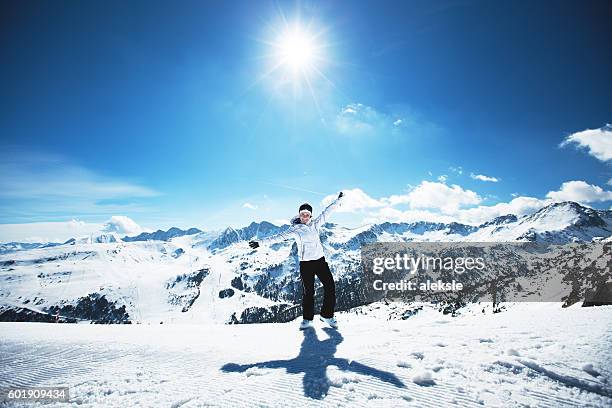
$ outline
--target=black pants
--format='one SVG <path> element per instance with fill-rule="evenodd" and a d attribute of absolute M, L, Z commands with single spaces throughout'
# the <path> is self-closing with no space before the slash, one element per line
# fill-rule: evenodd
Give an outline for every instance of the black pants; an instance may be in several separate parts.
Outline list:
<path fill-rule="evenodd" d="M 300 261 L 300 272 L 303 288 L 303 296 L 302 300 L 303 314 L 303 318 L 309 320 L 313 320 L 314 314 L 314 277 L 317 276 L 323 285 L 324 289 L 324 299 L 320 314 L 323 317 L 329 318 L 333 317 L 336 299 L 335 296 L 335 284 L 329 266 L 323 256 L 317 260 L 305 261 Z"/>

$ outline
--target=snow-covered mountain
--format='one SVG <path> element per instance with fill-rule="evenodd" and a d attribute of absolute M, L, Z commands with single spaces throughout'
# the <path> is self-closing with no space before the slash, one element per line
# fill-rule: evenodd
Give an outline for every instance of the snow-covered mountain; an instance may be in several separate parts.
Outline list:
<path fill-rule="evenodd" d="M 582 206 L 574 202 L 562 202 L 551 204 L 530 215 L 517 219 L 516 217 L 504 220 L 499 225 L 490 225 L 482 224 L 476 233 L 472 234 L 471 239 L 476 240 L 481 239 L 485 241 L 493 240 L 498 241 L 513 241 L 511 240 L 559 243 L 590 241 L 597 237 L 609 237 L 612 233 L 612 210 L 596 210 Z"/>
<path fill-rule="evenodd" d="M 291 241 L 280 242 L 253 250 L 246 245 L 249 239 L 260 239 L 287 228 L 266 222 L 253 223 L 245 228 L 211 232 L 172 229 L 127 239 L 108 234 L 70 240 L 63 244 L 20 246 L 15 243 L 3 244 L 10 252 L 0 253 L 0 320 L 51 320 L 111 322 L 193 322 L 242 323 L 291 320 L 301 314 L 301 288 L 296 244 Z M 377 242 L 444 241 L 489 242 L 521 241 L 559 243 L 599 241 L 606 242 L 612 235 L 612 211 L 593 210 L 572 202 L 550 204 L 529 216 L 517 217 L 510 214 L 476 226 L 457 223 L 448 224 L 427 222 L 374 224 L 352 229 L 329 223 L 322 227 L 321 238 L 336 281 L 337 310 L 348 310 L 364 303 L 364 298 L 359 291 L 360 249 L 362 244 Z M 316 303 L 321 302 L 322 288 L 317 288 Z M 582 296 L 581 292 L 573 295 L 576 299 Z"/>
<path fill-rule="evenodd" d="M 91 243 L 128 242 L 153 240 L 162 241 L 168 241 L 173 238 L 188 235 L 193 235 L 203 232 L 196 228 L 191 228 L 187 230 L 183 230 L 173 227 L 166 231 L 160 230 L 150 233 L 144 232 L 134 237 L 126 236 L 120 238 L 118 234 L 114 232 L 98 234 L 94 236 L 93 234 L 76 238 L 72 238 L 62 243 L 55 242 L 41 243 L 30 243 L 18 242 L 0 243 L 0 254 L 8 253 L 23 250 L 73 244 L 78 241 L 80 243 Z"/>
<path fill-rule="evenodd" d="M 275 234 L 290 227 L 286 224 L 280 227 L 266 221 L 263 221 L 259 223 L 253 222 L 248 226 L 237 230 L 230 227 L 226 228 L 215 240 L 209 244 L 209 249 L 213 250 L 217 250 L 225 248 L 230 245 L 242 241 L 246 240 L 261 239 Z"/>
<path fill-rule="evenodd" d="M 62 245 L 62 243 L 51 242 L 45 243 L 33 243 L 11 242 L 7 242 L 9 243 L 0 244 L 0 254 L 8 253 L 23 250 L 28 250 L 38 248 L 52 247 L 53 246 Z M 63 243 L 66 244 L 70 244 L 75 239 L 71 239 Z"/>
<path fill-rule="evenodd" d="M 122 240 L 126 242 L 143 241 L 151 240 L 168 241 L 172 238 L 187 235 L 191 235 L 196 234 L 202 232 L 202 231 L 196 228 L 191 228 L 187 230 L 182 230 L 176 227 L 172 227 L 166 231 L 160 230 L 150 233 L 144 232 L 138 235 L 133 237 L 125 236 Z"/>
<path fill-rule="evenodd" d="M 86 236 L 78 239 L 75 239 L 73 244 L 76 243 L 86 244 L 87 243 L 116 243 L 122 241 L 116 233 L 102 233 L 104 234 Z"/>

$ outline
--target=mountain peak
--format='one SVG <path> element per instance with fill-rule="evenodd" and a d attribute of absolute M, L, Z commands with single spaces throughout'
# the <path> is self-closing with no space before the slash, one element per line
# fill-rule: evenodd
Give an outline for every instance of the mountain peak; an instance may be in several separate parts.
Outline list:
<path fill-rule="evenodd" d="M 500 225 L 512 223 L 517 221 L 518 219 L 516 215 L 512 214 L 507 214 L 505 215 L 499 216 L 478 226 L 478 228 L 483 228 L 489 226 L 498 226 Z"/>
<path fill-rule="evenodd" d="M 134 237 L 129 237 L 127 236 L 123 238 L 123 241 L 130 242 L 137 241 L 158 240 L 163 241 L 167 241 L 175 237 L 187 235 L 191 235 L 202 232 L 202 231 L 196 228 L 191 228 L 186 231 L 180 229 L 176 227 L 172 227 L 165 231 L 159 229 L 155 232 L 151 233 L 144 232 Z"/>
<path fill-rule="evenodd" d="M 550 230 L 556 230 L 565 228 L 570 226 L 581 227 L 601 227 L 605 228 L 607 224 L 600 216 L 597 210 L 583 206 L 581 204 L 571 201 L 564 201 L 550 204 L 542 208 L 533 214 L 525 217 L 521 222 L 522 224 L 531 223 L 539 229 L 544 227 Z"/>

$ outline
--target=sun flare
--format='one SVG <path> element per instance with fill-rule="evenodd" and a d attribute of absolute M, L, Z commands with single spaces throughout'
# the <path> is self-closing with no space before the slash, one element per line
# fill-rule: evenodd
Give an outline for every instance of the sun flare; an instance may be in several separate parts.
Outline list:
<path fill-rule="evenodd" d="M 324 78 L 323 71 L 328 60 L 328 56 L 325 51 L 329 48 L 322 35 L 324 30 L 314 32 L 312 24 L 302 24 L 298 21 L 293 24 L 284 23 L 280 29 L 276 29 L 273 36 L 265 42 L 269 46 L 270 67 L 265 76 L 274 76 L 281 82 L 293 83 L 295 85 L 314 81 L 317 77 Z"/>
<path fill-rule="evenodd" d="M 284 33 L 277 43 L 279 63 L 287 67 L 293 71 L 305 71 L 311 68 L 316 63 L 317 55 L 317 46 L 312 36 L 305 32 L 299 27 L 293 29 Z"/>
<path fill-rule="evenodd" d="M 259 58 L 264 62 L 260 67 L 264 70 L 247 89 L 261 83 L 265 84 L 272 91 L 270 95 L 275 95 L 281 98 L 293 97 L 294 104 L 299 101 L 304 102 L 306 98 L 312 98 L 320 119 L 324 120 L 321 112 L 320 99 L 324 97 L 330 88 L 337 89 L 335 85 L 325 72 L 338 65 L 329 57 L 334 45 L 329 40 L 330 28 L 317 24 L 314 20 L 305 22 L 297 18 L 292 24 L 283 16 L 281 23 L 266 25 L 266 34 L 259 38 L 258 42 L 263 45 L 261 49 L 263 52 Z"/>

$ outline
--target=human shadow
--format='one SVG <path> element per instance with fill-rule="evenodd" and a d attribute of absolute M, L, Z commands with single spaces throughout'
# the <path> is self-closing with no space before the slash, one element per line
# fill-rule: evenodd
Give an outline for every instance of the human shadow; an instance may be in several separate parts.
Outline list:
<path fill-rule="evenodd" d="M 371 376 L 401 388 L 405 387 L 404 383 L 394 374 L 368 366 L 352 360 L 334 357 L 337 347 L 343 340 L 342 335 L 336 330 L 329 328 L 322 328 L 330 337 L 322 341 L 318 339 L 314 327 L 303 332 L 304 337 L 299 354 L 295 358 L 286 360 L 273 360 L 247 364 L 227 363 L 220 368 L 225 372 L 243 372 L 253 367 L 262 368 L 285 368 L 287 373 L 304 373 L 303 380 L 304 396 L 315 399 L 322 399 L 327 395 L 330 385 L 326 372 L 328 366 L 335 366 L 344 371 L 351 371 L 355 373 Z"/>

